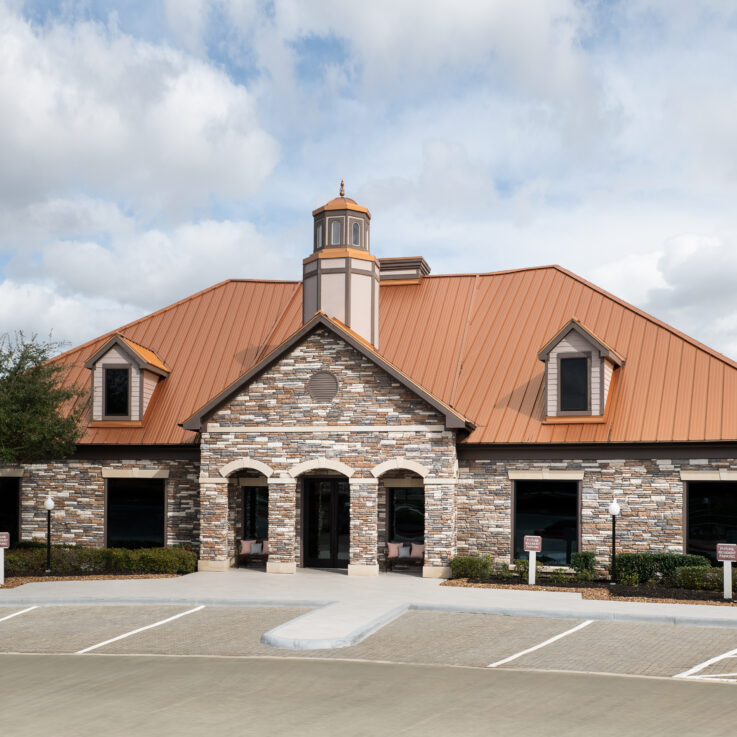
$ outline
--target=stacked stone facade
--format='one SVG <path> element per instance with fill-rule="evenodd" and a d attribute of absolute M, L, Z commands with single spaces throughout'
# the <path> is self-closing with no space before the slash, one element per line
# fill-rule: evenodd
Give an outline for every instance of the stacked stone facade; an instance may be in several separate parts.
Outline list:
<path fill-rule="evenodd" d="M 103 470 L 127 471 L 139 470 L 152 471 L 169 471 L 165 483 L 167 509 L 166 542 L 169 546 L 189 544 L 195 549 L 199 549 L 199 463 L 194 460 L 74 460 L 28 465 L 24 467 L 20 485 L 21 513 L 21 540 L 46 540 L 46 514 L 43 503 L 50 493 L 55 503 L 52 528 L 52 543 L 70 543 L 92 547 L 103 547 L 105 543 L 105 498 L 106 480 L 103 476 Z"/>

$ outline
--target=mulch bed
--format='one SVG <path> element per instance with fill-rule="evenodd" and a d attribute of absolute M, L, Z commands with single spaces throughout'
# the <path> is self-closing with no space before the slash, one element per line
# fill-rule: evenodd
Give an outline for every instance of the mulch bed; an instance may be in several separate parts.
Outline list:
<path fill-rule="evenodd" d="M 501 589 L 510 589 L 580 593 L 583 599 L 661 603 L 700 604 L 730 606 L 736 606 L 737 602 L 723 600 L 721 592 L 707 591 L 695 591 L 683 589 L 673 589 L 656 586 L 630 586 L 618 585 L 610 586 L 608 582 L 593 582 L 587 585 L 571 586 L 548 584 L 531 586 L 521 583 L 497 582 L 484 582 L 464 578 L 445 581 L 442 585 L 446 586 Z"/>
<path fill-rule="evenodd" d="M 15 588 L 30 583 L 57 581 L 76 581 L 126 579 L 145 579 L 178 577 L 179 574 L 112 574 L 108 575 L 54 576 L 55 575 L 28 577 L 6 577 L 4 586 L 0 586 L 0 588 Z"/>

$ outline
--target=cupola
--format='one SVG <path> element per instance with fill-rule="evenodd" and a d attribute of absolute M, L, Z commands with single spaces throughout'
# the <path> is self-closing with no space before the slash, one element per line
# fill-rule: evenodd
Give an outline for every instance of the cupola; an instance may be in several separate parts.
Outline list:
<path fill-rule="evenodd" d="M 303 323 L 307 322 L 319 311 L 342 322 L 378 349 L 379 309 L 379 264 L 370 252 L 370 211 L 346 196 L 342 179 L 339 196 L 313 211 L 313 253 L 303 261 Z"/>

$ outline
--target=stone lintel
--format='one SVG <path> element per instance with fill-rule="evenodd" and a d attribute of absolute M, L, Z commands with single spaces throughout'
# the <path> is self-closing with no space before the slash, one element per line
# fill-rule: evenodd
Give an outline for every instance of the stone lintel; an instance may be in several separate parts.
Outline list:
<path fill-rule="evenodd" d="M 199 477 L 199 482 L 202 486 L 202 484 L 223 484 L 228 485 L 228 479 L 220 477 L 209 477 L 201 475 Z"/>
<path fill-rule="evenodd" d="M 16 478 L 22 478 L 24 473 L 23 468 L 0 468 L 0 477 L 4 477 L 7 478 L 11 477 Z"/>
<path fill-rule="evenodd" d="M 584 479 L 584 470 L 566 470 L 544 469 L 524 470 L 508 470 L 508 478 L 511 480 L 568 480 L 572 481 Z"/>
<path fill-rule="evenodd" d="M 378 576 L 379 570 L 378 564 L 348 564 L 348 576 Z"/>
<path fill-rule="evenodd" d="M 144 479 L 168 479 L 170 474 L 169 469 L 132 469 L 102 468 L 102 478 Z"/>
<path fill-rule="evenodd" d="M 273 560 L 267 560 L 266 568 L 266 572 L 276 574 L 296 574 L 296 562 L 285 562 Z"/>
<path fill-rule="evenodd" d="M 737 471 L 726 469 L 711 469 L 709 470 L 680 470 L 680 477 L 682 481 L 737 481 Z"/>

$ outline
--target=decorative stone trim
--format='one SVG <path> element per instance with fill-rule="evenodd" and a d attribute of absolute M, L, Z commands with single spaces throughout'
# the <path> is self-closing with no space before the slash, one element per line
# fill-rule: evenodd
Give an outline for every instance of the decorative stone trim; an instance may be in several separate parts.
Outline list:
<path fill-rule="evenodd" d="M 454 478 L 424 478 L 424 486 L 442 485 L 443 486 L 454 486 L 458 483 L 458 479 Z"/>
<path fill-rule="evenodd" d="M 379 570 L 379 565 L 375 564 L 371 565 L 367 564 L 348 564 L 348 576 L 378 576 Z"/>
<path fill-rule="evenodd" d="M 404 458 L 397 458 L 388 460 L 377 465 L 371 470 L 372 475 L 377 478 L 391 470 L 407 470 L 415 473 L 424 478 L 429 474 L 429 469 L 423 465 L 410 459 Z"/>
<path fill-rule="evenodd" d="M 424 565 L 422 569 L 422 574 L 423 578 L 442 578 L 447 579 L 451 577 L 451 570 L 450 566 L 446 566 Z"/>
<path fill-rule="evenodd" d="M 257 460 L 245 457 L 245 458 L 237 459 L 223 466 L 219 472 L 222 477 L 226 478 L 235 472 L 243 470 L 251 470 L 259 472 L 268 478 L 274 473 L 273 469 L 267 464 Z"/>
<path fill-rule="evenodd" d="M 103 478 L 117 478 L 140 479 L 169 479 L 169 469 L 129 469 L 107 468 L 102 468 L 101 472 Z"/>
<path fill-rule="evenodd" d="M 228 485 L 228 479 L 217 477 L 208 477 L 200 474 L 199 479 L 199 484 L 223 484 Z"/>
<path fill-rule="evenodd" d="M 266 573 L 283 574 L 296 574 L 296 562 L 286 562 L 271 560 L 267 560 L 266 569 Z"/>
<path fill-rule="evenodd" d="M 10 478 L 8 477 L 17 478 L 22 478 L 24 474 L 24 470 L 21 468 L 0 468 L 0 477 Z"/>
<path fill-rule="evenodd" d="M 285 484 L 296 485 L 297 481 L 296 479 L 289 476 L 273 476 L 268 479 L 268 486 L 271 486 L 281 484 Z"/>
<path fill-rule="evenodd" d="M 222 572 L 228 570 L 231 566 L 231 561 L 228 559 L 219 559 L 215 560 L 207 559 L 198 559 L 198 571 L 213 572 Z"/>
<path fill-rule="evenodd" d="M 292 478 L 296 478 L 304 473 L 314 470 L 332 470 L 342 474 L 350 478 L 355 473 L 354 469 L 339 461 L 332 459 L 318 458 L 302 462 L 291 467 L 287 471 Z"/>
<path fill-rule="evenodd" d="M 417 432 L 421 433 L 426 432 L 432 433 L 445 431 L 445 427 L 441 425 L 287 425 L 283 426 L 263 425 L 220 425 L 209 423 L 206 429 L 206 433 L 255 433 L 259 434 L 274 433 L 332 433 L 344 435 L 348 433 L 365 432 L 369 433 L 380 432 L 398 433 Z"/>
<path fill-rule="evenodd" d="M 716 469 L 712 470 L 693 471 L 683 470 L 680 471 L 680 477 L 682 481 L 733 481 L 737 480 L 737 471 L 724 469 Z"/>
<path fill-rule="evenodd" d="M 543 468 L 544 469 L 522 470 L 512 470 L 508 471 L 508 478 L 511 480 L 566 480 L 575 481 L 584 479 L 584 470 L 573 470 L 569 471 Z"/>
<path fill-rule="evenodd" d="M 237 479 L 239 487 L 260 487 L 264 488 L 268 487 L 268 480 L 262 477 L 254 478 L 249 477 L 245 478 L 239 478 Z"/>
<path fill-rule="evenodd" d="M 402 478 L 384 477 L 380 480 L 386 488 L 411 488 L 424 487 L 424 479 L 408 478 Z M 378 478 L 375 482 L 378 483 Z"/>
<path fill-rule="evenodd" d="M 349 484 L 352 485 L 377 486 L 378 488 L 379 483 L 378 479 L 373 478 L 355 477 L 356 476 L 349 478 Z"/>

